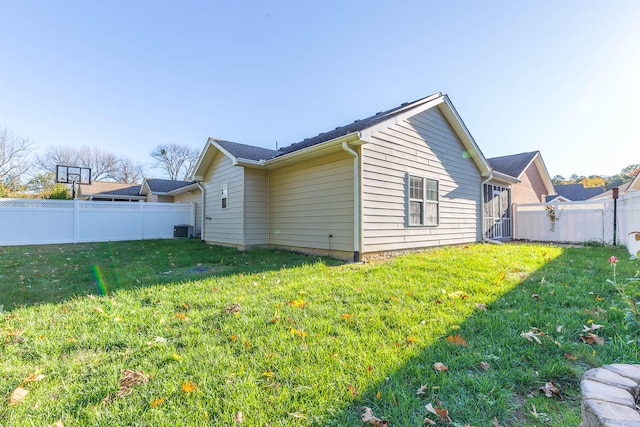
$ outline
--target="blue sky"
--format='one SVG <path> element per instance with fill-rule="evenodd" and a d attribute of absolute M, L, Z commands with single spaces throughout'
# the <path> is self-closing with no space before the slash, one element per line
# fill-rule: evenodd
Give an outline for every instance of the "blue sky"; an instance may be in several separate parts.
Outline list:
<path fill-rule="evenodd" d="M 178 143 L 201 149 L 209 136 L 271 148 L 289 144 L 392 107 L 437 92 L 447 93 L 486 157 L 540 150 L 551 175 L 613 175 L 628 165 L 640 162 L 640 1 L 552 0 L 520 1 L 288 1 L 88 1 L 0 0 L 0 125 L 34 141 L 42 152 L 49 146 L 95 146 L 142 163 L 150 163 L 149 152 L 160 143 Z"/>

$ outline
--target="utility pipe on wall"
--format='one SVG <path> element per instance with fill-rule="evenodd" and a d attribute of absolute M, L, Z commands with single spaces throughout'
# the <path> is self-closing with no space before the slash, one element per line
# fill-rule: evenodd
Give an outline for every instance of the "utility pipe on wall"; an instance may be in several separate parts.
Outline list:
<path fill-rule="evenodd" d="M 201 192 L 201 241 L 205 241 L 205 190 L 204 185 L 203 187 L 199 181 L 195 183 L 200 190 Z"/>
<path fill-rule="evenodd" d="M 342 144 L 343 150 L 354 157 L 354 262 L 360 262 L 360 241 L 361 235 L 360 231 L 361 227 L 360 214 L 360 177 L 359 156 L 357 152 L 350 148 L 345 140 Z"/>

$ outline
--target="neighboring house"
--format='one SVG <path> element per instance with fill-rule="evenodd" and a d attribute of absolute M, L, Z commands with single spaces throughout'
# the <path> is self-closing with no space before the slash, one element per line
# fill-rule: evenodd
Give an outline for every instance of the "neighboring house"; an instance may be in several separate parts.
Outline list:
<path fill-rule="evenodd" d="M 550 176 L 539 151 L 535 151 L 492 158 L 487 159 L 496 178 L 500 177 L 506 184 L 501 185 L 496 183 L 485 188 L 485 227 L 488 238 L 511 238 L 515 225 L 513 219 L 513 204 L 542 203 L 551 194 L 556 194 Z"/>
<path fill-rule="evenodd" d="M 127 184 L 97 181 L 93 181 L 90 185 L 84 184 L 78 185 L 78 198 L 88 200 L 117 201 L 132 201 L 178 203 L 194 203 L 195 207 L 194 230 L 194 235 L 200 235 L 202 217 L 200 209 L 202 205 L 202 197 L 198 183 L 191 181 L 179 181 L 160 179 L 145 178 L 141 184 Z"/>
<path fill-rule="evenodd" d="M 586 188 L 581 184 L 564 184 L 560 185 L 553 185 L 556 192 L 556 196 L 547 197 L 547 202 L 552 202 L 559 201 L 563 202 L 572 201 L 583 201 L 602 194 L 605 190 L 601 187 L 594 187 Z"/>
<path fill-rule="evenodd" d="M 634 179 L 627 183 L 621 185 L 617 187 L 618 189 L 618 197 L 619 197 L 629 192 L 634 191 L 640 191 L 640 173 L 637 173 Z M 594 196 L 590 199 L 600 199 L 605 198 L 609 199 L 613 197 L 613 189 L 609 190 Z"/>
<path fill-rule="evenodd" d="M 205 188 L 202 239 L 211 243 L 245 248 L 270 246 L 357 260 L 369 258 L 386 253 L 397 253 L 434 246 L 476 242 L 483 239 L 483 195 L 489 185 L 510 185 L 519 180 L 493 172 L 447 96 L 438 93 L 430 96 L 346 125 L 278 150 L 273 150 L 209 138 L 198 160 L 193 178 Z"/>
<path fill-rule="evenodd" d="M 78 184 L 77 198 L 87 200 L 118 201 L 138 201 L 145 200 L 145 196 L 139 194 L 141 186 L 138 184 L 130 184 L 99 181 L 92 181 L 92 184 Z"/>

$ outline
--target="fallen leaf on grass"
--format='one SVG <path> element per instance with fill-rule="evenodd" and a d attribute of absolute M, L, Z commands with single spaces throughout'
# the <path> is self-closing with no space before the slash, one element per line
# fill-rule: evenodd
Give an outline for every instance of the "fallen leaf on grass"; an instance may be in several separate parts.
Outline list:
<path fill-rule="evenodd" d="M 487 312 L 487 309 L 486 304 L 480 303 L 476 303 L 475 306 L 478 309 L 482 311 Z"/>
<path fill-rule="evenodd" d="M 160 337 L 161 336 L 156 336 L 154 339 L 148 342 L 147 343 L 148 346 L 151 346 L 155 344 L 160 344 L 165 343 L 167 342 L 166 338 Z"/>
<path fill-rule="evenodd" d="M 195 391 L 198 389 L 192 381 L 188 381 L 181 384 L 181 391 L 185 393 L 190 393 Z"/>
<path fill-rule="evenodd" d="M 243 414 L 241 411 L 237 411 L 234 416 L 235 423 L 240 424 L 244 422 L 244 419 Z"/>
<path fill-rule="evenodd" d="M 468 347 L 468 343 L 462 338 L 460 334 L 456 334 L 458 335 L 452 336 L 451 335 L 446 337 L 446 342 L 450 343 L 451 344 L 466 347 Z"/>
<path fill-rule="evenodd" d="M 25 383 L 32 382 L 36 382 L 41 380 L 45 378 L 45 375 L 41 374 L 33 373 L 27 377 L 22 379 L 22 382 Z"/>
<path fill-rule="evenodd" d="M 592 333 L 589 333 L 585 335 L 581 335 L 580 337 L 584 343 L 589 344 L 593 344 L 604 345 L 604 338 L 596 335 Z"/>
<path fill-rule="evenodd" d="M 537 294 L 533 294 L 530 296 L 534 299 L 541 301 L 543 299 Z"/>
<path fill-rule="evenodd" d="M 358 388 L 353 385 L 349 383 L 348 385 L 348 389 L 351 395 L 353 396 L 357 396 L 359 395 L 359 391 Z"/>
<path fill-rule="evenodd" d="M 565 351 L 564 356 L 567 360 L 574 361 L 578 359 L 577 356 L 574 355 L 568 352 L 566 352 Z"/>
<path fill-rule="evenodd" d="M 448 294 L 449 298 L 455 299 L 456 298 L 464 299 L 469 298 L 469 295 L 462 291 L 455 291 Z"/>
<path fill-rule="evenodd" d="M 416 395 L 420 396 L 427 395 L 428 386 L 424 385 L 421 385 L 418 389 L 416 393 Z"/>
<path fill-rule="evenodd" d="M 308 303 L 301 299 L 299 300 L 291 300 L 287 302 L 287 305 L 292 306 L 298 308 L 304 308 L 304 306 Z"/>
<path fill-rule="evenodd" d="M 186 314 L 182 312 L 177 312 L 179 313 L 176 313 L 175 317 L 185 321 L 189 321 L 190 320 L 188 316 L 186 316 Z"/>
<path fill-rule="evenodd" d="M 119 390 L 116 394 L 116 398 L 120 398 L 125 396 L 131 393 L 134 386 L 149 381 L 150 376 L 145 374 L 143 371 L 135 371 L 126 369 L 121 371 L 122 377 L 119 382 L 120 386 Z"/>
<path fill-rule="evenodd" d="M 589 326 L 583 325 L 583 331 L 581 332 L 592 332 L 599 329 L 603 327 L 602 325 L 596 324 L 594 323 Z"/>
<path fill-rule="evenodd" d="M 435 364 L 434 362 L 433 368 L 437 371 L 447 371 L 448 369 L 448 367 L 442 363 L 440 362 L 436 362 Z"/>
<path fill-rule="evenodd" d="M 560 397 L 560 392 L 556 385 L 551 381 L 545 384 L 545 385 L 540 387 L 539 390 L 543 392 L 544 392 L 545 396 L 549 397 L 550 398 L 556 397 Z"/>
<path fill-rule="evenodd" d="M 289 416 L 293 418 L 300 419 L 306 419 L 307 417 L 304 413 L 297 411 L 299 412 L 296 412 L 288 413 Z"/>
<path fill-rule="evenodd" d="M 406 342 L 410 344 L 416 343 L 419 340 L 415 337 L 409 336 L 406 338 Z"/>
<path fill-rule="evenodd" d="M 448 410 L 441 408 L 435 407 L 430 403 L 425 406 L 426 410 L 434 414 L 444 423 L 451 423 L 452 421 L 448 414 Z"/>
<path fill-rule="evenodd" d="M 490 369 L 490 365 L 486 362 L 485 361 L 481 361 L 480 363 L 479 361 L 479 366 L 482 370 L 486 371 Z"/>
<path fill-rule="evenodd" d="M 152 403 L 151 401 L 150 405 L 153 409 L 154 408 L 158 406 L 159 406 L 164 403 L 165 399 L 166 398 L 156 398 Z"/>
<path fill-rule="evenodd" d="M 307 336 L 307 332 L 306 332 L 303 330 L 298 330 L 294 328 L 291 328 L 290 333 L 295 336 L 303 337 L 303 338 Z"/>
<path fill-rule="evenodd" d="M 493 422 L 493 426 L 496 427 L 501 427 L 497 419 L 497 417 L 494 417 Z"/>
<path fill-rule="evenodd" d="M 29 392 L 29 391 L 21 387 L 18 387 L 11 393 L 9 401 L 9 405 L 17 405 L 23 402 Z"/>
<path fill-rule="evenodd" d="M 61 420 L 59 420 L 54 423 L 53 427 L 64 427 L 64 425 Z"/>
<path fill-rule="evenodd" d="M 239 303 L 235 303 L 230 306 L 226 307 L 224 310 L 225 313 L 239 313 L 242 309 L 242 308 Z"/>
<path fill-rule="evenodd" d="M 541 344 L 541 340 L 537 337 L 545 335 L 543 334 L 545 333 L 541 331 L 537 328 L 533 327 L 527 332 L 521 332 L 520 336 L 524 337 L 533 343 L 534 339 L 537 343 Z"/>
<path fill-rule="evenodd" d="M 344 319 L 349 319 L 354 315 L 349 313 L 348 313 L 344 313 L 340 316 Z"/>
<path fill-rule="evenodd" d="M 583 311 L 587 314 L 590 314 L 595 316 L 599 318 L 601 316 L 599 315 L 604 315 L 606 312 L 607 311 L 603 309 L 598 306 L 596 308 L 592 310 L 586 309 Z"/>
<path fill-rule="evenodd" d="M 372 411 L 371 408 L 365 407 L 363 407 L 364 412 L 361 416 L 361 418 L 363 422 L 367 422 L 372 425 L 378 427 L 387 427 L 388 425 L 388 421 L 386 420 L 380 419 L 374 416 Z"/>

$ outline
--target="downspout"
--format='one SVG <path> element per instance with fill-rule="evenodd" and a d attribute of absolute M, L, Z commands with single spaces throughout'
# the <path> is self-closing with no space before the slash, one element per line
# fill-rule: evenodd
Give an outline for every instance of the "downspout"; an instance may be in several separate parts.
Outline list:
<path fill-rule="evenodd" d="M 489 176 L 486 180 L 482 181 L 480 191 L 481 199 L 480 197 L 481 203 L 481 223 L 482 241 L 485 242 L 497 244 L 501 244 L 503 243 L 497 240 L 488 239 L 486 236 L 485 224 L 484 207 L 485 202 L 484 197 L 484 185 L 491 181 L 494 176 L 492 171 Z"/>
<path fill-rule="evenodd" d="M 196 182 L 197 187 L 200 189 L 201 193 L 201 213 L 200 211 L 201 217 L 201 241 L 205 241 L 205 190 L 203 186 L 202 186 L 200 182 Z"/>
<path fill-rule="evenodd" d="M 354 231 L 354 255 L 353 262 L 360 262 L 360 239 L 361 233 L 360 210 L 360 188 L 359 157 L 358 153 L 351 149 L 345 140 L 342 144 L 343 150 L 354 157 Z"/>

